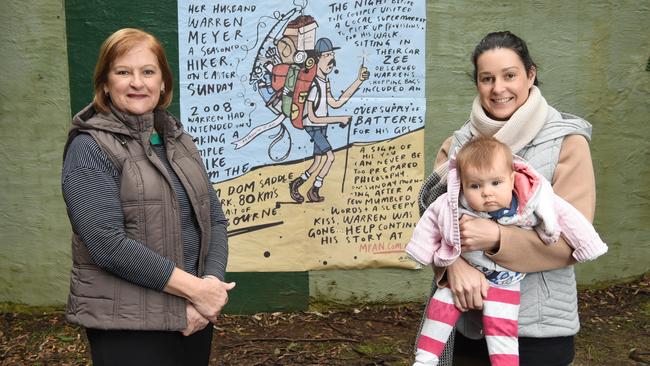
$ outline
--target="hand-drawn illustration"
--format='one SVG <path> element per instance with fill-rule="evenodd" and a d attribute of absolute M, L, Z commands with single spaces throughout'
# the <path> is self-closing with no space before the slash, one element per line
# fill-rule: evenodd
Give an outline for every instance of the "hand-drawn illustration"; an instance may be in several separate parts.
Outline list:
<path fill-rule="evenodd" d="M 305 130 L 313 143 L 313 161 L 309 168 L 289 184 L 291 198 L 298 203 L 305 201 L 298 189 L 314 173 L 316 177 L 313 186 L 306 192 L 310 202 L 320 202 L 324 200 L 319 191 L 334 161 L 332 147 L 327 138 L 327 124 L 338 124 L 342 127 L 347 127 L 353 116 L 330 116 L 328 107 L 339 108 L 357 91 L 362 82 L 368 79 L 370 72 L 361 64 L 358 77 L 337 100 L 332 95 L 328 76 L 336 67 L 335 50 L 341 48 L 333 46 L 331 40 L 325 37 L 319 39 L 313 44 L 318 24 L 311 15 L 300 15 L 287 23 L 279 39 L 270 46 L 259 48 L 266 50 L 263 58 L 258 54 L 254 70 L 251 74 L 251 81 L 255 81 L 259 92 L 267 107 L 276 113 L 276 118 L 261 128 L 257 128 L 240 140 L 233 142 L 239 150 L 260 133 L 278 125 L 285 117 L 290 119 L 294 128 Z M 278 158 L 271 156 L 271 148 L 285 133 L 284 128 L 276 139 L 269 145 L 269 157 L 275 161 L 283 161 L 288 155 L 289 150 Z M 295 13 L 295 9 L 280 18 L 272 31 L 291 14 Z"/>
<path fill-rule="evenodd" d="M 312 173 L 316 175 L 313 185 L 306 194 L 310 202 L 321 202 L 325 198 L 319 195 L 319 191 L 334 161 L 334 156 L 331 145 L 327 139 L 327 125 L 338 123 L 342 127 L 347 127 L 353 116 L 330 116 L 328 107 L 338 108 L 344 105 L 347 101 L 357 90 L 363 81 L 367 80 L 369 76 L 367 69 L 362 65 L 359 70 L 359 74 L 356 80 L 350 85 L 339 99 L 335 99 L 332 95 L 328 76 L 336 66 L 335 51 L 338 47 L 334 47 L 328 38 L 320 38 L 316 43 L 314 50 L 316 54 L 316 77 L 311 82 L 307 92 L 297 88 L 294 93 L 300 93 L 297 98 L 304 99 L 304 95 L 307 94 L 306 110 L 307 114 L 302 120 L 303 127 L 314 143 L 313 152 L 313 162 L 303 174 L 290 182 L 290 194 L 292 199 L 298 203 L 302 203 L 305 199 L 298 191 L 299 187 L 308 180 Z M 320 166 L 321 160 L 325 155 L 325 162 Z M 313 73 L 309 71 L 305 74 Z"/>
<path fill-rule="evenodd" d="M 195 137 L 210 178 L 215 185 L 230 223 L 231 252 L 230 271 L 294 270 L 390 266 L 409 267 L 413 264 L 403 258 L 404 239 L 410 235 L 417 213 L 413 190 L 421 180 L 424 118 L 424 60 L 425 2 L 373 0 L 320 2 L 294 1 L 293 5 L 277 0 L 265 2 L 263 7 L 250 0 L 235 4 L 215 4 L 207 0 L 191 0 L 178 5 L 181 120 L 186 130 Z"/>

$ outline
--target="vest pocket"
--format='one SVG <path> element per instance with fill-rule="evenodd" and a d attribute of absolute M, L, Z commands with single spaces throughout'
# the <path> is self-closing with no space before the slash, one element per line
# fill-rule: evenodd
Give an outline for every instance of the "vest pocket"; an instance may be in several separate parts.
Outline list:
<path fill-rule="evenodd" d="M 114 277 L 106 272 L 98 268 L 94 265 L 76 264 L 72 266 L 71 279 L 71 295 L 78 297 L 94 298 L 112 300 L 114 289 Z"/>
<path fill-rule="evenodd" d="M 124 216 L 124 222 L 125 232 L 128 238 L 140 241 L 142 241 L 141 239 L 140 220 L 138 219 L 139 209 L 140 205 L 136 202 L 128 203 L 130 202 L 122 203 L 122 209 Z"/>
<path fill-rule="evenodd" d="M 143 322 L 144 304 L 144 294 L 145 288 L 128 282 L 123 280 L 120 280 L 116 287 L 116 301 L 115 318 L 123 318 L 135 322 Z"/>
<path fill-rule="evenodd" d="M 548 285 L 548 281 L 545 276 L 545 272 L 540 272 L 538 278 L 539 276 L 539 284 L 543 298 L 546 299 L 550 298 L 551 293 L 550 288 Z"/>

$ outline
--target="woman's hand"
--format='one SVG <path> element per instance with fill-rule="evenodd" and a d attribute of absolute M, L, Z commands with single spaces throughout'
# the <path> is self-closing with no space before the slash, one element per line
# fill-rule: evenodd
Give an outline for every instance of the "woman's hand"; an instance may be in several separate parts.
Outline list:
<path fill-rule="evenodd" d="M 214 323 L 228 300 L 228 291 L 235 287 L 235 282 L 225 283 L 213 276 L 207 276 L 203 278 L 198 278 L 178 268 L 175 267 L 164 291 L 170 294 L 182 297 L 190 301 L 196 310 L 205 318 Z"/>
<path fill-rule="evenodd" d="M 188 336 L 194 334 L 194 333 L 203 329 L 210 323 L 206 318 L 202 316 L 190 302 L 187 302 L 186 306 L 187 326 L 182 332 L 183 336 Z"/>
<path fill-rule="evenodd" d="M 482 273 L 470 265 L 462 258 L 458 258 L 451 265 L 447 267 L 447 277 L 450 289 L 453 295 L 455 305 L 459 310 L 464 312 L 473 309 L 483 309 L 483 299 L 487 297 L 488 283 L 483 273 Z"/>
<path fill-rule="evenodd" d="M 211 322 L 216 322 L 217 318 L 221 311 L 228 301 L 228 294 L 227 292 L 235 287 L 235 282 L 227 283 L 223 282 L 213 276 L 206 276 L 200 280 L 198 291 L 189 299 L 200 314 Z"/>
<path fill-rule="evenodd" d="M 489 251 L 493 252 L 498 251 L 500 239 L 500 232 L 498 224 L 492 220 L 474 217 L 467 215 L 463 215 L 460 220 L 461 250 L 463 252 L 474 251 Z"/>

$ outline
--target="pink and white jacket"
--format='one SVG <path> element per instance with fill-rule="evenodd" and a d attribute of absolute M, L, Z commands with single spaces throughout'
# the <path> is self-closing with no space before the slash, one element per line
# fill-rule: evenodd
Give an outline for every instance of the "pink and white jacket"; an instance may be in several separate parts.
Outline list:
<path fill-rule="evenodd" d="M 550 183 L 530 166 L 520 157 L 515 156 L 513 163 L 515 174 L 514 193 L 518 200 L 517 213 L 513 216 L 504 216 L 496 221 L 503 225 L 516 225 L 522 227 L 532 227 L 546 244 L 551 244 L 557 241 L 561 234 L 574 250 L 573 257 L 580 262 L 592 260 L 607 252 L 607 246 L 601 239 L 591 223 L 575 208 L 553 192 Z M 459 225 L 459 219 L 462 214 L 468 214 L 489 219 L 488 213 L 480 213 L 464 207 L 461 192 L 461 186 L 456 167 L 455 159 L 451 158 L 449 164 L 447 192 L 436 199 L 427 209 L 419 221 L 406 248 L 407 254 L 422 265 L 434 264 L 439 267 L 445 267 L 454 262 L 461 253 L 461 245 Z"/>

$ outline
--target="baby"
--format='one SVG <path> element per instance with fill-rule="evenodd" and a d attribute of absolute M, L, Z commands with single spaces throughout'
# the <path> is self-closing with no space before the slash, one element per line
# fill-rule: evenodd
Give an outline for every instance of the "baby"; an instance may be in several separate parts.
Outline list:
<path fill-rule="evenodd" d="M 461 252 L 459 220 L 462 215 L 492 219 L 503 225 L 514 225 L 534 229 L 545 243 L 550 244 L 556 242 L 561 234 L 574 250 L 573 255 L 580 262 L 592 260 L 606 252 L 607 248 L 591 225 L 577 209 L 553 193 L 550 183 L 521 159 L 513 156 L 509 147 L 492 137 L 479 137 L 462 146 L 455 158 L 450 159 L 448 179 L 448 191 L 430 205 L 418 223 L 406 250 L 411 257 L 423 265 L 447 266 L 454 262 L 460 255 L 486 276 L 489 286 L 483 309 L 483 326 L 492 365 L 518 365 L 518 316 L 520 297 L 519 291 L 520 283 L 525 274 L 502 267 L 492 261 L 481 251 Z M 437 365 L 445 344 L 461 313 L 454 304 L 450 288 L 442 287 L 437 289 L 427 306 L 425 318 L 418 338 L 415 365 Z"/>

